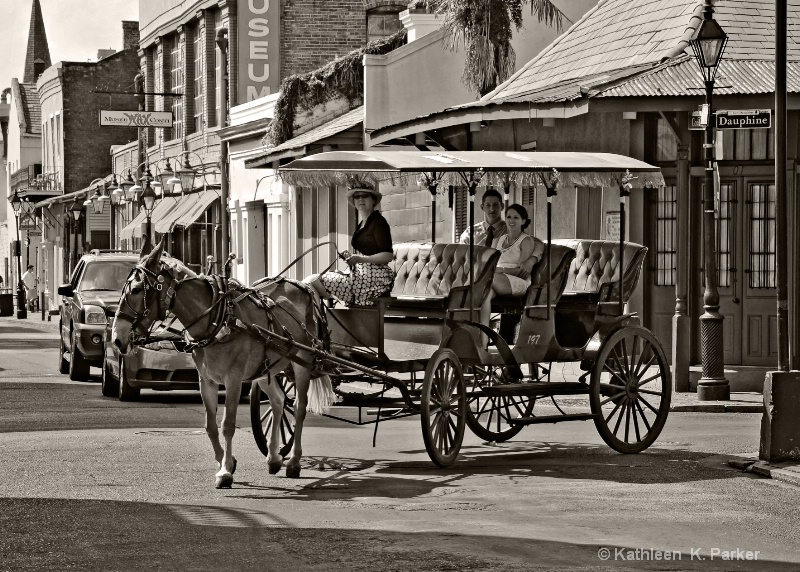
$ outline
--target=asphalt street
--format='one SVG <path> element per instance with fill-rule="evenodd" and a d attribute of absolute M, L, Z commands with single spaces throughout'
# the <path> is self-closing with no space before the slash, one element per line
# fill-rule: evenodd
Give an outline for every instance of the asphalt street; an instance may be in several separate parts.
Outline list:
<path fill-rule="evenodd" d="M 311 415 L 304 440 L 303 471 L 300 480 L 269 474 L 251 433 L 247 399 L 241 401 L 234 447 L 238 465 L 232 490 L 213 489 L 215 462 L 203 429 L 203 409 L 197 392 L 143 392 L 139 403 L 123 403 L 100 396 L 99 381 L 73 382 L 55 372 L 57 347 L 46 327 L 11 333 L 7 322 L 0 322 L 0 527 L 0 570 L 342 570 L 797 570 L 800 566 L 800 488 L 733 469 L 727 461 L 756 455 L 761 414 L 673 412 L 657 444 L 639 455 L 622 456 L 604 445 L 590 421 L 531 427 L 506 444 L 487 444 L 467 432 L 461 458 L 449 469 L 436 469 L 425 454 L 417 417 L 382 423 L 373 449 L 373 430 Z"/>

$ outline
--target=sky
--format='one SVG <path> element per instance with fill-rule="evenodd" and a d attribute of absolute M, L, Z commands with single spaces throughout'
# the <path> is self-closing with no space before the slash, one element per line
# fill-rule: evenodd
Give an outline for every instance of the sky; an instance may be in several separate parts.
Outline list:
<path fill-rule="evenodd" d="M 96 61 L 98 49 L 122 50 L 122 20 L 138 20 L 138 0 L 40 0 L 52 63 L 60 61 Z M 12 77 L 22 80 L 30 20 L 32 0 L 0 0 L 0 91 L 10 86 Z"/>

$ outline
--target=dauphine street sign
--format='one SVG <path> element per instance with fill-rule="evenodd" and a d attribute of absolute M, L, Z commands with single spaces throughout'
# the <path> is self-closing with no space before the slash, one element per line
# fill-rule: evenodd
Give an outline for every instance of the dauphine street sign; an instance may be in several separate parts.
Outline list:
<path fill-rule="evenodd" d="M 716 129 L 726 130 L 733 129 L 758 129 L 771 127 L 771 110 L 768 109 L 764 110 L 721 110 L 714 112 L 716 120 Z M 706 127 L 702 120 L 700 111 L 691 112 L 690 119 L 690 124 L 689 128 L 692 130 L 702 130 Z"/>
<path fill-rule="evenodd" d="M 138 127 L 171 128 L 173 125 L 173 117 L 171 111 L 120 111 L 100 110 L 100 126 Z"/>
<path fill-rule="evenodd" d="M 742 110 L 720 111 L 716 111 L 716 129 L 758 129 L 771 127 L 771 110 L 766 109 L 764 110 Z"/>

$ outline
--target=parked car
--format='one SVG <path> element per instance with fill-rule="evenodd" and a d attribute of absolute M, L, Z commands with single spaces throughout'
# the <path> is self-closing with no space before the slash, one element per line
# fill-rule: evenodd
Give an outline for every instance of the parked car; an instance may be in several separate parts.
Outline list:
<path fill-rule="evenodd" d="M 199 376 L 191 355 L 185 351 L 186 343 L 181 335 L 182 327 L 168 317 L 164 322 L 155 324 L 149 336 L 135 340 L 127 355 L 120 355 L 117 348 L 111 341 L 112 319 L 109 320 L 105 330 L 104 356 L 102 368 L 102 394 L 108 397 L 117 397 L 122 401 L 130 401 L 139 398 L 141 388 L 148 388 L 158 390 L 199 389 Z"/>
<path fill-rule="evenodd" d="M 120 252 L 103 252 L 95 250 L 81 257 L 68 283 L 58 287 L 58 294 L 62 296 L 59 325 L 60 338 L 59 373 L 68 373 L 71 380 L 84 380 L 88 378 L 90 366 L 100 367 L 102 363 L 105 332 L 108 323 L 116 311 L 123 286 L 131 270 L 139 260 L 139 254 Z"/>

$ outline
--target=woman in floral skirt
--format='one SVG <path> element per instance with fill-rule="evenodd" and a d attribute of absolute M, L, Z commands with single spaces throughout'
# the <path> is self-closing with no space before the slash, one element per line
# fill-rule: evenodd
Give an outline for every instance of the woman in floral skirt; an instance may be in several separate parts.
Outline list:
<path fill-rule="evenodd" d="M 388 293 L 392 288 L 395 276 L 389 265 L 393 257 L 391 232 L 388 222 L 376 208 L 380 203 L 382 196 L 372 184 L 361 182 L 347 191 L 347 202 L 358 210 L 359 222 L 353 235 L 351 243 L 354 253 L 344 252 L 342 256 L 349 266 L 349 272 L 330 271 L 319 275 L 313 275 L 304 280 L 313 286 L 322 298 L 337 298 L 349 306 L 372 305 L 371 299 Z"/>

